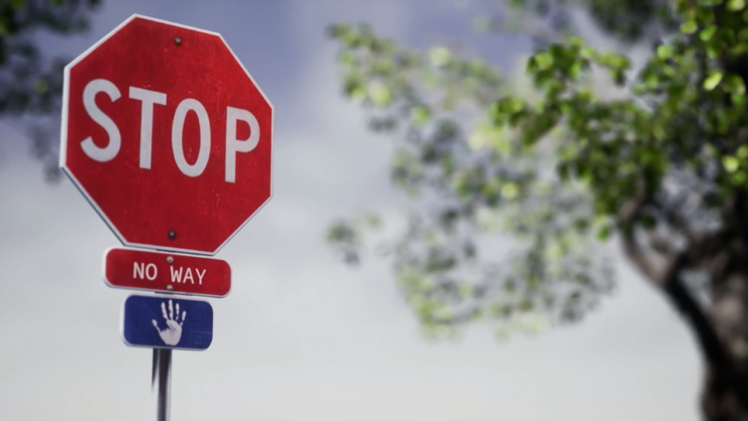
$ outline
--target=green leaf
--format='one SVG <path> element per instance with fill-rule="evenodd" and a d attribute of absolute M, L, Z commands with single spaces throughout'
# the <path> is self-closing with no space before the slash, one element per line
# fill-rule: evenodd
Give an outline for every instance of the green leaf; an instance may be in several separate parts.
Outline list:
<path fill-rule="evenodd" d="M 722 162 L 723 166 L 728 173 L 732 173 L 734 172 L 739 168 L 740 164 L 739 160 L 736 157 L 732 156 L 725 156 L 722 158 Z"/>
<path fill-rule="evenodd" d="M 368 87 L 368 94 L 370 99 L 377 105 L 382 106 L 386 105 L 390 102 L 391 98 L 391 94 L 389 90 L 382 82 L 378 81 L 371 82 Z"/>
<path fill-rule="evenodd" d="M 597 237 L 600 241 L 604 241 L 608 239 L 610 237 L 611 233 L 611 229 L 609 225 L 604 225 L 599 229 L 597 233 Z"/>
<path fill-rule="evenodd" d="M 553 65 L 554 61 L 553 56 L 547 52 L 543 52 L 533 56 L 537 66 L 540 70 L 547 70 Z"/>
<path fill-rule="evenodd" d="M 596 53 L 595 49 L 591 47 L 583 47 L 580 52 L 580 56 L 587 59 L 590 59 L 594 57 Z"/>
<path fill-rule="evenodd" d="M 436 67 L 442 67 L 450 63 L 452 59 L 452 54 L 448 48 L 440 46 L 430 48 L 429 54 L 429 58 L 432 64 Z"/>
<path fill-rule="evenodd" d="M 705 42 L 710 40 L 714 35 L 716 33 L 717 27 L 716 25 L 710 25 L 701 31 L 699 35 L 700 39 Z"/>
<path fill-rule="evenodd" d="M 517 184 L 510 182 L 504 184 L 501 188 L 501 194 L 504 199 L 509 200 L 514 199 L 518 195 L 519 191 Z"/>
<path fill-rule="evenodd" d="M 727 9 L 733 11 L 739 11 L 744 9 L 745 7 L 745 0 L 729 0 L 727 4 Z"/>
<path fill-rule="evenodd" d="M 668 58 L 672 57 L 674 50 L 672 46 L 670 45 L 660 45 L 657 49 L 657 54 L 659 58 L 664 60 Z"/>
<path fill-rule="evenodd" d="M 739 147 L 736 153 L 736 154 L 740 159 L 745 160 L 747 157 L 748 159 L 748 145 L 743 145 Z"/>
<path fill-rule="evenodd" d="M 745 94 L 745 85 L 741 77 L 735 75 L 731 75 L 725 78 L 725 83 L 723 84 L 723 88 L 726 93 L 742 95 Z"/>
<path fill-rule="evenodd" d="M 740 109 L 744 109 L 746 104 L 746 96 L 743 94 L 733 94 L 732 96 L 731 94 L 731 99 L 734 106 L 739 108 Z"/>
<path fill-rule="evenodd" d="M 509 154 L 511 150 L 509 142 L 502 135 L 502 128 L 489 124 L 480 124 L 475 127 L 472 133 L 468 136 L 467 141 L 469 147 L 473 150 L 480 150 L 485 148 L 492 147 L 500 153 L 505 154 Z"/>
<path fill-rule="evenodd" d="M 428 121 L 430 117 L 430 112 L 426 107 L 422 106 L 416 106 L 411 111 L 411 119 L 415 125 L 423 127 Z"/>
<path fill-rule="evenodd" d="M 574 47 L 581 47 L 583 44 L 584 46 L 584 39 L 580 37 L 576 36 L 574 36 L 570 38 L 569 37 L 568 42 L 569 44 Z"/>
<path fill-rule="evenodd" d="M 706 90 L 709 91 L 713 90 L 721 81 L 724 75 L 720 72 L 715 72 L 712 74 L 705 80 L 703 85 Z"/>
<path fill-rule="evenodd" d="M 690 21 L 683 23 L 680 27 L 680 31 L 685 34 L 693 34 L 698 28 L 698 24 L 694 21 Z"/>
<path fill-rule="evenodd" d="M 741 172 L 736 172 L 731 174 L 730 180 L 734 186 L 743 186 L 745 183 L 748 177 L 744 171 L 739 171 Z"/>

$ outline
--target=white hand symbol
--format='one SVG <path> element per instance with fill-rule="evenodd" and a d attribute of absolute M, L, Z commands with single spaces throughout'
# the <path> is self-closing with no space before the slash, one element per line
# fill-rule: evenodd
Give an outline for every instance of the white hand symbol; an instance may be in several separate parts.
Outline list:
<path fill-rule="evenodd" d="M 160 336 L 166 345 L 174 346 L 178 344 L 181 338 L 182 330 L 182 326 L 186 317 L 186 311 L 183 312 L 181 316 L 181 322 L 179 322 L 179 303 L 176 304 L 176 319 L 174 316 L 174 311 L 172 303 L 172 300 L 169 300 L 169 314 L 166 313 L 165 303 L 161 303 L 162 314 L 166 322 L 167 327 L 163 330 L 159 329 L 158 324 L 156 320 L 152 320 L 153 325 L 159 333 Z"/>

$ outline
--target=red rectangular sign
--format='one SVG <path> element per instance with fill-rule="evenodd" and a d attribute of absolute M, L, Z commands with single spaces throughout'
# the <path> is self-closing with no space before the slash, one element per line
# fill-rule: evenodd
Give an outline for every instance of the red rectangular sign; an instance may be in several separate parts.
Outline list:
<path fill-rule="evenodd" d="M 229 294 L 231 287 L 231 269 L 227 262 L 218 259 L 179 254 L 120 248 L 111 248 L 105 252 L 104 261 L 104 280 L 110 287 L 132 289 L 138 289 L 180 294 L 209 296 L 214 297 L 224 297 Z"/>

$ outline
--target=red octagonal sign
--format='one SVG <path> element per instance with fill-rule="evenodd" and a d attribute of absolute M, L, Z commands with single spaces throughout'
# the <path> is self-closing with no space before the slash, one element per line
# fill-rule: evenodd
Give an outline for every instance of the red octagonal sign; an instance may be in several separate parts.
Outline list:
<path fill-rule="evenodd" d="M 61 140 L 60 165 L 123 243 L 132 246 L 214 255 L 271 197 L 272 106 L 219 34 L 134 15 L 67 66 L 65 70 Z"/>

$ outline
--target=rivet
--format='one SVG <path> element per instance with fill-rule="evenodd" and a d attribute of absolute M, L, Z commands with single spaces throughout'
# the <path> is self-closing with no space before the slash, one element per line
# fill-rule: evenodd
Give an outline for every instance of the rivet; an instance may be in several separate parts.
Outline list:
<path fill-rule="evenodd" d="M 179 37 L 175 37 L 174 41 L 177 46 L 180 46 L 182 42 L 181 38 Z"/>
<path fill-rule="evenodd" d="M 173 239 L 172 240 L 176 238 L 176 231 L 172 229 L 168 231 L 168 235 L 169 239 Z"/>
<path fill-rule="evenodd" d="M 167 259 L 166 259 L 169 264 L 173 263 L 174 262 L 174 258 L 172 256 L 168 256 Z"/>
<path fill-rule="evenodd" d="M 167 290 L 172 291 L 174 290 L 174 287 L 171 285 L 167 285 Z"/>

